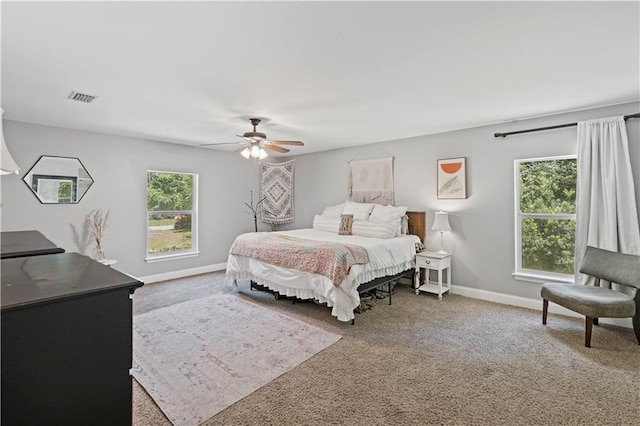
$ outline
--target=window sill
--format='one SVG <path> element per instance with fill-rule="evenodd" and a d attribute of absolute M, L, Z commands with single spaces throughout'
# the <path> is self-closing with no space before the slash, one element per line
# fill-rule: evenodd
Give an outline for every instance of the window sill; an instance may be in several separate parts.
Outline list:
<path fill-rule="evenodd" d="M 166 261 L 183 259 L 187 258 L 196 257 L 200 254 L 197 250 L 193 252 L 183 253 L 176 254 L 162 255 L 150 257 L 145 258 L 145 262 L 149 263 L 153 263 Z"/>
<path fill-rule="evenodd" d="M 512 274 L 515 280 L 534 282 L 540 283 L 549 282 L 556 282 L 567 283 L 574 284 L 574 277 L 565 277 L 554 275 L 550 275 L 539 273 L 532 273 L 516 272 Z"/>

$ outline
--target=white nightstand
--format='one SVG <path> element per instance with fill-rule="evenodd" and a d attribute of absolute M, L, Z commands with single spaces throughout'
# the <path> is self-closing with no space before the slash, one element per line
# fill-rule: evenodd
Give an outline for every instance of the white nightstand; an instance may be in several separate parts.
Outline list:
<path fill-rule="evenodd" d="M 421 290 L 438 295 L 438 299 L 442 299 L 442 293 L 451 292 L 451 254 L 441 254 L 434 252 L 424 251 L 416 254 L 416 264 L 414 282 L 415 292 L 417 296 Z M 437 283 L 429 280 L 429 270 L 438 270 L 438 279 Z M 425 268 L 425 283 L 420 285 L 421 268 Z M 443 271 L 448 268 L 447 275 L 447 281 L 443 284 Z"/>

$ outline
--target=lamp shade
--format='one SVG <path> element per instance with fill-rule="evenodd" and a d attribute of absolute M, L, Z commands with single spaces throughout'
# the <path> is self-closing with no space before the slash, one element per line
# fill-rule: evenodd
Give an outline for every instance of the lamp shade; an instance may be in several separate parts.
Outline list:
<path fill-rule="evenodd" d="M 18 173 L 20 169 L 11 155 L 6 144 L 3 134 L 2 123 L 2 116 L 4 112 L 0 107 L 0 138 L 1 142 L 0 163 L 0 174 L 5 175 L 13 173 L 19 174 Z"/>
<path fill-rule="evenodd" d="M 452 229 L 449 222 L 448 217 L 448 212 L 438 211 L 440 212 L 435 212 L 435 216 L 433 224 L 431 228 L 432 230 L 441 232 L 446 231 L 451 231 Z"/>
<path fill-rule="evenodd" d="M 251 145 L 243 149 L 240 153 L 245 159 L 256 158 L 262 160 L 268 156 L 267 152 L 256 143 L 252 143 Z"/>

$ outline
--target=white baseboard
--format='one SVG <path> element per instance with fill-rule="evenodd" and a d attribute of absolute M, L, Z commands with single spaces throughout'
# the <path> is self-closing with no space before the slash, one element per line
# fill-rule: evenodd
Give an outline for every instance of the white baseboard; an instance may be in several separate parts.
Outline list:
<path fill-rule="evenodd" d="M 146 284 L 175 279 L 183 278 L 191 276 L 214 272 L 224 270 L 226 269 L 226 263 L 220 263 L 218 264 L 209 265 L 201 267 L 172 271 L 165 273 L 140 277 L 137 278 Z"/>
<path fill-rule="evenodd" d="M 452 294 L 489 301 L 497 303 L 509 305 L 542 311 L 542 299 L 532 299 L 484 290 L 460 286 L 452 286 Z M 584 318 L 584 316 L 556 304 L 550 302 L 548 312 L 573 317 Z M 601 318 L 600 323 L 632 328 L 631 318 Z"/>

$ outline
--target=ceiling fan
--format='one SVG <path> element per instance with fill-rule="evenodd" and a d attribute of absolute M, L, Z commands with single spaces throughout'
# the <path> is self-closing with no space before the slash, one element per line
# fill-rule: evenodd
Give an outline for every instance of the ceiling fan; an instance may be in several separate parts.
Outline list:
<path fill-rule="evenodd" d="M 203 144 L 199 146 L 210 146 L 236 144 L 240 144 L 244 145 L 240 152 L 246 159 L 253 158 L 263 159 L 268 155 L 265 149 L 275 151 L 281 153 L 288 153 L 290 150 L 281 146 L 282 145 L 304 146 L 304 142 L 298 141 L 274 140 L 267 140 L 266 134 L 256 130 L 256 128 L 261 121 L 259 118 L 250 118 L 250 121 L 253 126 L 253 131 L 247 132 L 242 135 L 236 135 L 246 140 L 234 142 Z"/>

